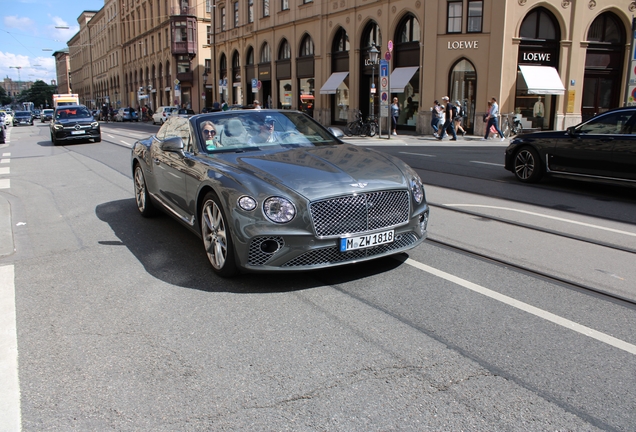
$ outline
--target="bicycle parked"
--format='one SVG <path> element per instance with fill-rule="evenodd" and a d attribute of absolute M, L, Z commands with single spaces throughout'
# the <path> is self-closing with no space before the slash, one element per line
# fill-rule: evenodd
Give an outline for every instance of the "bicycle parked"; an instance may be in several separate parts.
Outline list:
<path fill-rule="evenodd" d="M 502 116 L 502 120 L 501 129 L 504 134 L 506 138 L 520 134 L 523 130 L 523 126 L 520 120 L 515 113 L 511 113 L 505 116 Z"/>
<path fill-rule="evenodd" d="M 377 120 L 368 118 L 363 122 L 362 112 L 358 110 L 355 120 L 346 125 L 344 132 L 346 136 L 367 136 L 374 137 L 379 129 Z"/>

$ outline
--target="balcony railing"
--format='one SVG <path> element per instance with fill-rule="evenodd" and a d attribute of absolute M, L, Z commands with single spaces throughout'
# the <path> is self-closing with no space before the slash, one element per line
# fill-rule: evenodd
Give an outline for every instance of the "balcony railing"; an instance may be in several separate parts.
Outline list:
<path fill-rule="evenodd" d="M 192 83 L 193 81 L 193 72 L 191 71 L 189 72 L 187 72 L 177 73 L 177 79 L 181 82 L 188 82 Z"/>

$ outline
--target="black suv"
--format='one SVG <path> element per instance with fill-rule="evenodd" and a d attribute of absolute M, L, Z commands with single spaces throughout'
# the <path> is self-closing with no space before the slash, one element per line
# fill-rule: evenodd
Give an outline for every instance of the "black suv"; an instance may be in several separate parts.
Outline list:
<path fill-rule="evenodd" d="M 92 139 L 96 142 L 101 142 L 101 132 L 99 122 L 95 120 L 90 111 L 83 105 L 65 105 L 56 108 L 50 126 L 51 141 L 55 145 L 61 141 L 71 141 Z"/>

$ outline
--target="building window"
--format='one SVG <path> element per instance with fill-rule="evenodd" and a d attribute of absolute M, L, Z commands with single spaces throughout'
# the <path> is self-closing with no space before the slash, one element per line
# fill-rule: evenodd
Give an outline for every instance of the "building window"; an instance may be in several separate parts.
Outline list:
<path fill-rule="evenodd" d="M 281 10 L 289 10 L 289 0 L 281 0 Z"/>
<path fill-rule="evenodd" d="M 237 28 L 239 25 L 239 4 L 240 3 L 236 2 L 233 4 L 234 14 L 234 28 Z"/>
<path fill-rule="evenodd" d="M 226 31 L 226 9 L 227 8 L 223 7 L 221 9 L 221 31 Z"/>
<path fill-rule="evenodd" d="M 260 63 L 267 63 L 271 62 L 271 54 L 269 45 L 266 43 L 263 47 L 261 51 L 260 59 Z"/>
<path fill-rule="evenodd" d="M 254 21 L 254 0 L 248 0 L 248 21 L 249 23 L 253 23 Z"/>
<path fill-rule="evenodd" d="M 468 4 L 467 33 L 478 33 L 482 31 L 483 4 L 483 1 L 469 1 Z"/>
<path fill-rule="evenodd" d="M 155 51 L 154 47 L 155 45 L 154 40 L 154 36 L 151 36 L 151 48 L 150 46 L 151 53 L 154 53 Z"/>
<path fill-rule="evenodd" d="M 313 41 L 310 36 L 306 36 L 303 41 L 302 44 L 300 54 L 301 57 L 309 56 L 313 56 L 314 54 L 314 46 Z"/>
<path fill-rule="evenodd" d="M 462 21 L 463 3 L 460 1 L 453 1 L 448 3 L 448 14 L 447 33 L 462 33 Z"/>
<path fill-rule="evenodd" d="M 212 9 L 212 0 L 206 0 L 206 13 L 211 13 Z"/>
<path fill-rule="evenodd" d="M 266 17 L 270 16 L 269 0 L 263 0 L 263 17 Z"/>
<path fill-rule="evenodd" d="M 207 45 L 211 45 L 212 43 L 212 39 L 211 26 L 207 26 L 207 33 L 206 38 L 207 36 L 206 42 L 207 40 Z"/>
<path fill-rule="evenodd" d="M 209 74 L 211 70 L 211 59 L 205 59 L 205 73 Z"/>
<path fill-rule="evenodd" d="M 313 3 L 312 2 L 314 1 L 312 0 L 303 0 L 303 4 Z"/>
<path fill-rule="evenodd" d="M 284 40 L 280 48 L 278 58 L 280 60 L 290 59 L 291 57 L 291 48 L 289 44 L 286 40 Z"/>

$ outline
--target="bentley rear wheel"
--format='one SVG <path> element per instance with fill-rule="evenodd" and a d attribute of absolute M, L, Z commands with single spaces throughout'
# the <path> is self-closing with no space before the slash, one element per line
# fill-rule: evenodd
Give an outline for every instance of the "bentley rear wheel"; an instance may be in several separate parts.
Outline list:
<path fill-rule="evenodd" d="M 225 215 L 216 194 L 210 192 L 205 195 L 202 207 L 200 219 L 203 244 L 209 261 L 212 266 L 214 272 L 223 277 L 229 277 L 237 274 L 237 269 L 234 255 L 233 244 Z"/>

